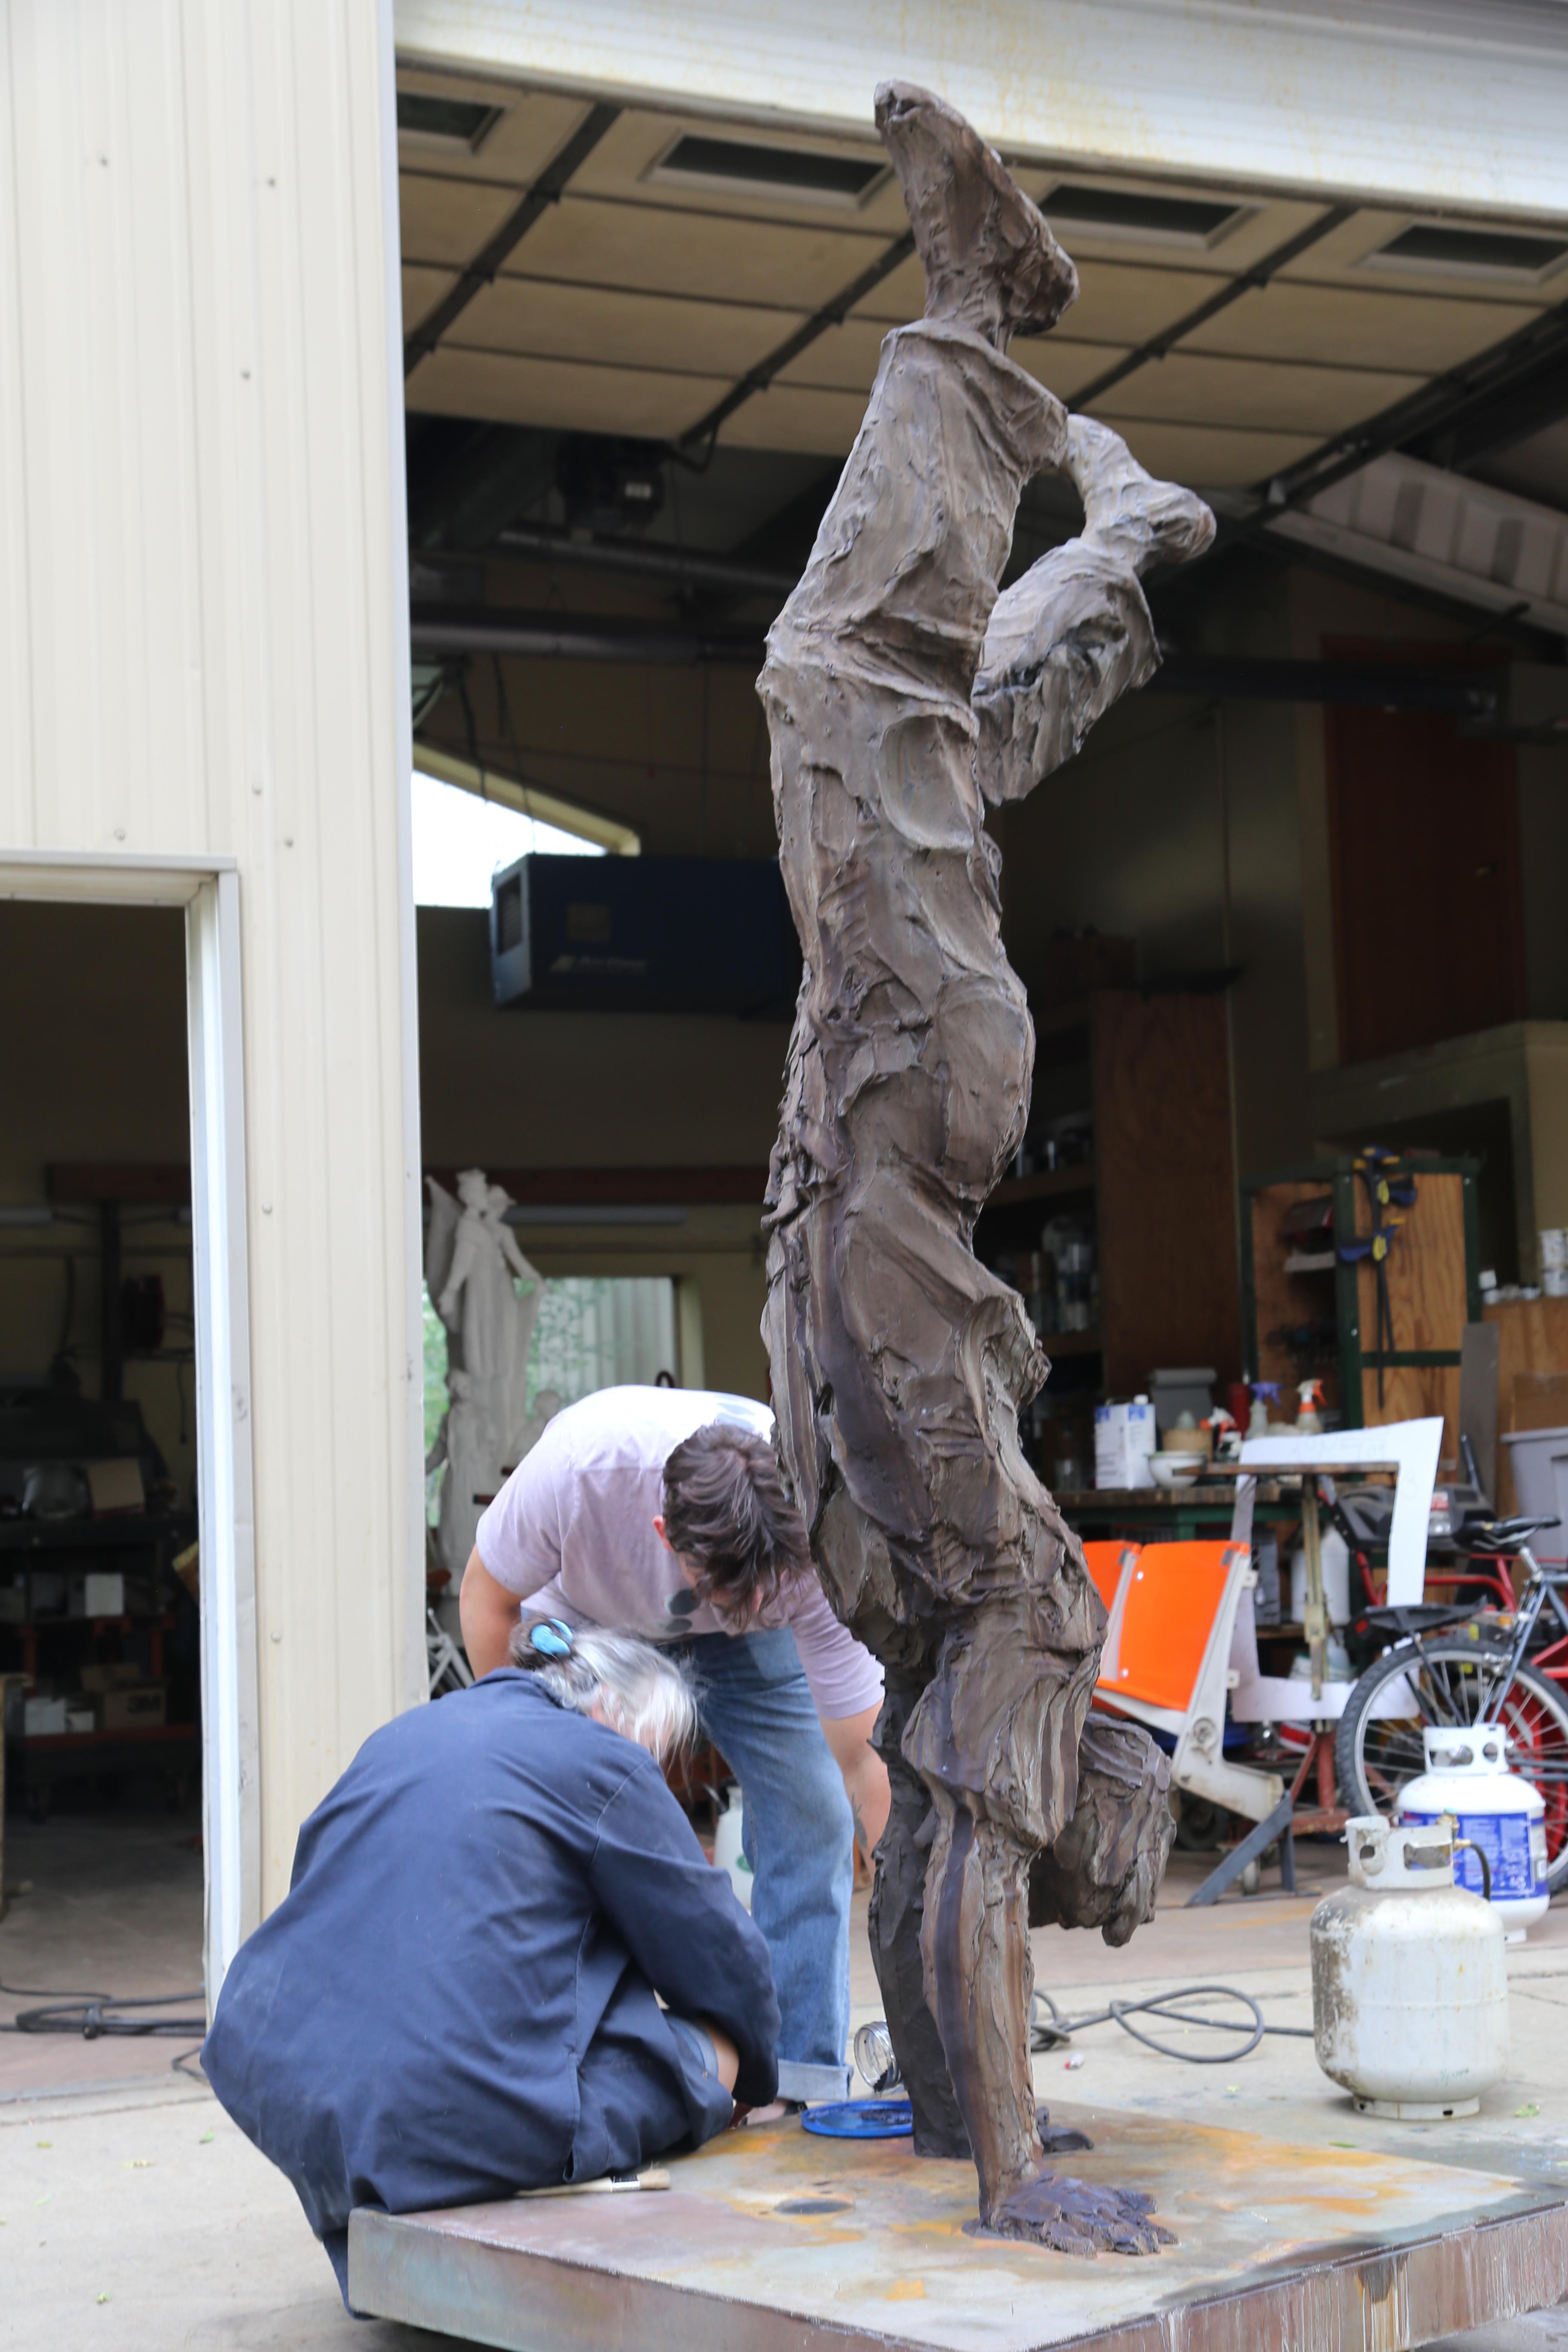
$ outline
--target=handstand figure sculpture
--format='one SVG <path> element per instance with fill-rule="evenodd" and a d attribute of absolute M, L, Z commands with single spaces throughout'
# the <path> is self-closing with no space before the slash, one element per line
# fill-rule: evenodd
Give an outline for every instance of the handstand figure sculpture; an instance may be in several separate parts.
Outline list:
<path fill-rule="evenodd" d="M 799 585 L 771 631 L 763 675 L 782 866 L 805 960 L 770 1186 L 767 1336 L 782 1450 L 831 1602 L 888 1669 L 878 1740 L 893 1781 L 893 1813 L 878 1854 L 871 1936 L 893 2046 L 914 2105 L 917 2152 L 975 2160 L 982 2229 L 1070 2251 L 1149 2252 L 1167 2239 L 1142 2196 L 1054 2177 L 1042 2150 L 1029 2070 L 1030 1921 L 1099 1927 L 1118 1944 L 1150 1915 L 1170 1843 L 1166 1765 L 1139 1730 L 1088 1716 L 1106 1622 L 1076 1541 L 1020 1452 L 1016 1417 L 1049 1371 L 1017 1297 L 973 1258 L 973 1222 L 1024 1132 L 1034 1050 L 1025 993 L 1000 945 L 997 852 L 983 828 L 984 804 L 1016 799 L 1077 750 L 1092 720 L 1158 662 L 1140 570 L 1197 553 L 1214 530 L 1199 499 L 1148 478 L 1106 426 L 1075 417 L 1005 352 L 1012 334 L 1047 331 L 1077 293 L 1077 274 L 1038 212 L 963 120 L 928 92 L 895 83 L 877 93 L 877 121 L 901 182 L 928 287 L 925 318 L 888 336 L 865 419 Z M 1020 491 L 1032 475 L 1066 468 L 1083 497 L 1085 530 L 997 597 Z"/>

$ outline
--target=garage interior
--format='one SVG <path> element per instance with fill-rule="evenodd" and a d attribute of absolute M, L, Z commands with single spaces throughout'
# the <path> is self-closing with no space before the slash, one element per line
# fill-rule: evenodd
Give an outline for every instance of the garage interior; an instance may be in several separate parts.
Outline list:
<path fill-rule="evenodd" d="M 1083 290 L 1054 334 L 1013 352 L 1067 401 L 1112 423 L 1146 467 L 1204 489 L 1222 520 L 1215 552 L 1151 592 L 1165 665 L 1029 803 L 998 815 L 1006 941 L 1040 1033 L 1026 1157 L 976 1240 L 1033 1300 L 1056 1370 L 1034 1433 L 1041 1470 L 1082 1457 L 1091 1402 L 1142 1389 L 1158 1365 L 1210 1365 L 1220 1386 L 1251 1371 L 1238 1317 L 1237 1198 L 1243 1181 L 1375 1139 L 1477 1159 L 1489 1274 L 1501 1291 L 1535 1285 L 1536 1231 L 1568 1217 L 1556 1140 L 1568 1110 L 1568 948 L 1556 881 L 1568 848 L 1568 425 L 1563 423 L 1568 239 L 1558 227 L 1422 216 L 1242 188 L 1061 173 L 1007 156 L 1078 261 Z M 766 859 L 773 850 L 765 729 L 752 686 L 766 625 L 795 580 L 862 411 L 882 336 L 923 301 L 900 197 L 879 146 L 571 97 L 403 65 L 398 79 L 416 767 L 647 858 Z M 667 1273 L 698 1287 L 706 1381 L 764 1394 L 758 1214 L 787 1031 L 782 1020 L 637 1011 L 494 1006 L 485 912 L 424 907 L 419 919 L 425 1160 L 438 1170 L 481 1162 L 520 1198 L 523 1246 L 544 1273 Z M 1025 495 L 1009 578 L 1077 527 L 1071 488 L 1042 478 Z M 613 1202 L 681 1211 L 680 1228 L 604 1224 Z"/>

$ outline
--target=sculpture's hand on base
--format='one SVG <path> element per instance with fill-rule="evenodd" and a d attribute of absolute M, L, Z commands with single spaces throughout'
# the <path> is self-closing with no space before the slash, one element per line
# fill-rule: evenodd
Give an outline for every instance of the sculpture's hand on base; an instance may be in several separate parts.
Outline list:
<path fill-rule="evenodd" d="M 988 2216 L 963 2225 L 969 2234 L 999 2236 L 1034 2243 L 1074 2255 L 1092 2257 L 1103 2251 L 1131 2254 L 1152 2254 L 1163 2245 L 1177 2242 L 1173 2234 L 1151 2219 L 1153 2199 L 1138 2191 L 1097 2188 L 1080 2180 L 1045 2174 L 1009 2189 L 994 2202 Z"/>

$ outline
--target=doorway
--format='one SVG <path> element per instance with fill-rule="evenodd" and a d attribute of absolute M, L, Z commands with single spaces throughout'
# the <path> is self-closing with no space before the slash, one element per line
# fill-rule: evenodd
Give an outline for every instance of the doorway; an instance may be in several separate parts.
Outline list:
<path fill-rule="evenodd" d="M 226 860 L 182 867 L 10 855 L 0 862 L 0 997 L 10 1055 L 0 1159 L 0 1675 L 5 1677 L 4 1915 L 0 1922 L 0 2019 L 31 2014 L 35 2030 L 0 2040 L 0 2098 L 157 2073 L 196 2042 L 230 1956 L 257 1914 L 254 1659 L 244 1636 L 252 1617 L 242 1108 L 239 1097 L 237 879 Z M 101 2036 L 37 2031 L 37 2011 L 89 1994 L 132 2003 Z"/>

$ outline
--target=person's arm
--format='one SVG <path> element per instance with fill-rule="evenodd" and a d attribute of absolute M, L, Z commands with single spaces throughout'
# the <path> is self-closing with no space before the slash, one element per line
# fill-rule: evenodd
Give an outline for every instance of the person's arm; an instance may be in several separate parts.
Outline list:
<path fill-rule="evenodd" d="M 597 1902 L 654 1991 L 678 2014 L 716 2025 L 739 2053 L 732 2094 L 745 2106 L 764 2105 L 777 2095 L 776 2048 L 780 2020 L 766 1944 L 733 1893 L 727 1873 L 712 1868 L 652 1759 L 638 1762 L 600 1815 L 588 1874 Z"/>
<path fill-rule="evenodd" d="M 470 1554 L 459 1590 L 459 1614 L 464 1645 L 474 1676 L 478 1679 L 508 1664 L 510 1634 L 521 1613 L 522 1600 L 489 1574 L 476 1548 Z"/>
<path fill-rule="evenodd" d="M 887 1825 L 891 1802 L 886 1765 L 870 1743 L 879 1709 L 879 1701 L 856 1714 L 837 1718 L 822 1717 L 822 1727 L 830 1750 L 841 1772 L 852 1807 L 858 1816 L 868 1850 L 873 1853 Z"/>

